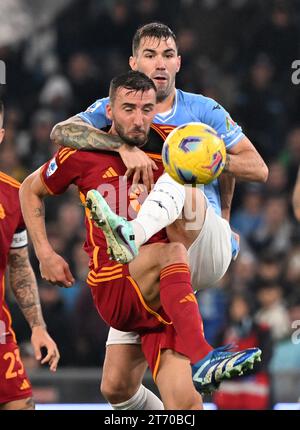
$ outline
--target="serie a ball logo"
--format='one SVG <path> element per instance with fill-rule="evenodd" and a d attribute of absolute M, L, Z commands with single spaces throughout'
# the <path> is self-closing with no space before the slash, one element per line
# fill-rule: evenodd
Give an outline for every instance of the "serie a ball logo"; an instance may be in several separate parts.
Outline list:
<path fill-rule="evenodd" d="M 220 175 L 225 165 L 226 157 L 226 150 L 224 142 L 213 128 L 203 123 L 191 122 L 176 128 L 170 133 L 164 143 L 162 154 L 163 163 L 166 171 L 173 179 L 182 184 L 208 184 Z"/>

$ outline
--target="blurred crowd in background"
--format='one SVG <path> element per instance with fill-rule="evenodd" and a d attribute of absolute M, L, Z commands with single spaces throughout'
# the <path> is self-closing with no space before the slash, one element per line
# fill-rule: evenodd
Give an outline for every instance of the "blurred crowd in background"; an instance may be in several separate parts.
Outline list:
<path fill-rule="evenodd" d="M 159 20 L 169 25 L 177 35 L 183 67 L 177 78 L 177 87 L 214 98 L 228 110 L 263 156 L 269 168 L 269 181 L 265 184 L 237 183 L 230 224 L 241 235 L 241 253 L 217 287 L 198 293 L 198 300 L 204 321 L 207 339 L 215 346 L 233 341 L 243 347 L 260 346 L 264 351 L 262 366 L 258 369 L 255 381 L 248 378 L 244 380 L 246 394 L 251 392 L 251 384 L 255 382 L 260 394 L 255 406 L 266 407 L 272 400 L 270 377 L 281 371 L 296 371 L 300 376 L 300 344 L 292 341 L 293 321 L 300 321 L 300 227 L 294 218 L 291 206 L 291 195 L 300 162 L 300 85 L 294 85 L 291 80 L 293 60 L 300 59 L 300 1 L 238 0 L 76 0 L 68 1 L 53 14 L 51 20 L 42 20 L 28 36 L 13 43 L 0 43 L 0 57 L 7 65 L 7 84 L 1 89 L 5 107 L 6 138 L 1 148 L 0 169 L 21 181 L 31 172 L 50 158 L 57 149 L 48 137 L 54 124 L 84 110 L 97 99 L 107 96 L 110 78 L 129 69 L 128 58 L 131 53 L 131 39 L 137 27 L 145 23 Z M 48 234 L 53 247 L 69 262 L 77 283 L 72 289 L 59 289 L 39 279 L 41 301 L 49 331 L 61 349 L 61 366 L 100 366 L 103 360 L 108 329 L 94 310 L 90 293 L 85 282 L 89 261 L 82 248 L 85 232 L 83 221 L 84 212 L 75 190 L 71 189 L 66 195 L 49 201 L 46 208 Z M 12 298 L 10 302 L 15 327 L 25 355 L 29 354 L 27 344 L 30 333 Z M 232 381 L 217 395 L 216 400 L 222 407 L 230 398 L 232 406 L 237 389 Z M 39 266 L 32 252 L 31 262 L 39 278 Z"/>

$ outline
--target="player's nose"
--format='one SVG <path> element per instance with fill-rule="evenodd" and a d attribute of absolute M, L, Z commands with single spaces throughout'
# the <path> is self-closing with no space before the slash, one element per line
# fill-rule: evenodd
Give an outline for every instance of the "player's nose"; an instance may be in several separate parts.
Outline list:
<path fill-rule="evenodd" d="M 141 111 L 137 111 L 134 117 L 133 122 L 135 126 L 141 126 L 143 123 L 143 116 Z"/>
<path fill-rule="evenodd" d="M 158 55 L 156 58 L 156 69 L 159 70 L 165 70 L 166 68 L 165 61 L 163 57 Z"/>

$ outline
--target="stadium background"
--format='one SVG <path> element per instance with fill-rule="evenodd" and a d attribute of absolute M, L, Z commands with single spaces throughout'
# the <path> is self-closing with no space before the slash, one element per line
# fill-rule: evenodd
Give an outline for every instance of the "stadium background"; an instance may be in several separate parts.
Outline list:
<path fill-rule="evenodd" d="M 159 20 L 169 25 L 177 34 L 180 53 L 183 59 L 182 69 L 177 78 L 177 87 L 215 98 L 229 111 L 264 157 L 270 169 L 269 181 L 263 185 L 237 184 L 232 213 L 232 226 L 241 234 L 241 253 L 218 287 L 200 293 L 198 297 L 208 340 L 215 346 L 233 339 L 250 346 L 254 336 L 264 351 L 264 361 L 256 377 L 228 385 L 214 400 L 220 407 L 271 407 L 278 402 L 296 402 L 300 396 L 300 336 L 296 329 L 300 324 L 300 226 L 296 223 L 291 208 L 291 194 L 300 162 L 300 85 L 292 85 L 292 62 L 300 57 L 300 1 L 238 0 L 131 0 L 54 0 L 50 3 L 33 0 L 0 0 L 0 59 L 6 63 L 7 83 L 0 88 L 6 108 L 5 117 L 6 138 L 1 148 L 0 169 L 21 181 L 33 170 L 51 157 L 56 149 L 48 138 L 54 124 L 86 108 L 96 99 L 107 95 L 109 82 L 114 75 L 127 70 L 132 37 L 136 28 L 142 24 Z M 67 259 L 76 278 L 76 286 L 70 290 L 56 288 L 39 279 L 41 301 L 49 331 L 58 344 L 61 352 L 60 368 L 55 376 L 40 368 L 33 358 L 30 346 L 30 333 L 12 297 L 8 297 L 18 338 L 24 359 L 35 387 L 37 402 L 98 402 L 102 400 L 98 388 L 108 329 L 96 314 L 85 280 L 87 272 L 87 258 L 81 247 L 84 237 L 83 210 L 73 189 L 66 194 L 47 203 L 47 227 L 52 246 Z M 39 276 L 38 263 L 31 251 L 35 273 Z M 146 383 L 152 386 L 149 374 Z"/>

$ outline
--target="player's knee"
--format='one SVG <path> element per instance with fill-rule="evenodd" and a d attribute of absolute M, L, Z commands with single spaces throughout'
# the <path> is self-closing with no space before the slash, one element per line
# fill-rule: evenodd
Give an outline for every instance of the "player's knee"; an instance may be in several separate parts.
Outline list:
<path fill-rule="evenodd" d="M 163 268 L 171 264 L 182 263 L 188 264 L 188 260 L 187 251 L 184 245 L 178 242 L 173 242 L 168 244 L 167 244 L 165 248 L 162 250 L 160 261 L 161 267 Z"/>
<path fill-rule="evenodd" d="M 130 399 L 136 392 L 138 388 L 134 386 L 128 384 L 124 381 L 111 379 L 113 378 L 104 377 L 101 382 L 100 389 L 102 394 L 107 401 L 111 404 L 117 404 L 122 403 Z"/>

